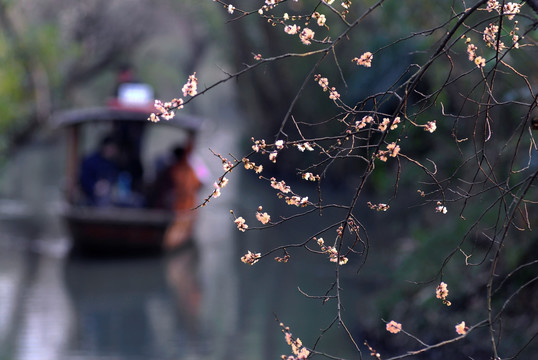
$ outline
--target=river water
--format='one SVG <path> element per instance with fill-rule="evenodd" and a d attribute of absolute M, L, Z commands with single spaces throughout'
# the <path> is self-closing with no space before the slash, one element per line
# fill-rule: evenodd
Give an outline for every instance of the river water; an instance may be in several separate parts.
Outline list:
<path fill-rule="evenodd" d="M 271 203 L 280 202 L 273 194 L 263 195 L 268 185 L 257 182 L 255 176 L 250 178 L 234 174 L 222 196 L 200 211 L 194 235 L 195 246 L 176 253 L 126 258 L 86 258 L 70 254 L 70 240 L 58 215 L 63 166 L 61 153 L 64 149 L 56 136 L 44 136 L 12 156 L 4 167 L 1 179 L 0 220 L 0 359 L 12 360 L 153 359 L 275 359 L 291 353 L 275 317 L 292 328 L 292 332 L 307 344 L 313 344 L 320 329 L 328 325 L 334 314 L 334 306 L 322 306 L 319 301 L 307 300 L 297 289 L 313 293 L 324 292 L 334 275 L 334 267 L 326 260 L 319 266 L 312 266 L 308 257 L 298 253 L 289 264 L 281 264 L 268 259 L 251 267 L 240 262 L 240 257 L 248 250 L 265 252 L 276 245 L 294 241 L 309 223 L 298 223 L 278 230 L 241 233 L 235 227 L 229 210 L 234 209 L 238 215 L 247 214 L 252 219 L 257 206 L 263 203 L 264 209 L 271 210 Z M 217 151 L 225 151 L 237 142 L 237 134 L 210 126 L 207 134 L 201 134 L 199 150 L 215 176 L 221 169 L 221 163 L 206 150 L 210 146 Z M 351 353 L 351 348 L 345 337 L 328 334 L 325 339 L 342 354 Z M 352 307 L 347 311 L 353 320 L 356 309 Z M 203 191 L 208 194 L 212 188 L 209 182 Z M 353 286 L 348 296 L 355 296 Z M 352 331 L 359 329 L 352 321 Z"/>
<path fill-rule="evenodd" d="M 240 263 L 239 258 L 248 249 L 263 251 L 271 247 L 272 238 L 294 236 L 292 232 L 243 234 L 236 230 L 229 213 L 230 200 L 224 199 L 201 211 L 195 235 L 196 246 L 172 254 L 125 258 L 88 258 L 70 255 L 69 240 L 59 220 L 54 214 L 54 204 L 50 204 L 51 213 L 42 212 L 37 216 L 17 202 L 4 200 L 2 204 L 0 251 L 0 359 L 20 360 L 77 359 L 274 359 L 290 351 L 283 339 L 274 314 L 298 331 L 303 339 L 313 339 L 320 327 L 330 319 L 321 311 L 319 303 L 305 300 L 295 287 L 299 284 L 309 291 L 313 291 L 331 278 L 332 269 L 320 267 L 314 275 L 304 268 L 306 259 L 295 258 L 293 264 L 279 264 L 270 260 L 251 267 Z M 237 204 L 239 212 L 249 206 L 249 201 Z"/>

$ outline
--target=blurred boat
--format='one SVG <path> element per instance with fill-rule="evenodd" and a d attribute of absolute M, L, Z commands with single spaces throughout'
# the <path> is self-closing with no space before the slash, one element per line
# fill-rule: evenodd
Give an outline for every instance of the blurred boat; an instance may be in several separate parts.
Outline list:
<path fill-rule="evenodd" d="M 183 245 L 189 241 L 195 216 L 192 211 L 176 212 L 170 207 L 153 205 L 146 190 L 148 186 L 146 178 L 138 180 L 144 183 L 135 201 L 112 201 L 108 204 L 96 204 L 88 201 L 81 188 L 80 173 L 84 153 L 88 153 L 90 143 L 95 145 L 96 139 L 107 133 L 119 134 L 130 143 L 127 155 L 138 162 L 146 175 L 149 167 L 154 166 L 153 173 L 157 173 L 155 158 L 158 154 L 169 150 L 172 145 L 179 142 L 192 141 L 201 124 L 200 118 L 188 116 L 177 116 L 173 119 L 155 124 L 147 120 L 151 112 L 155 111 L 152 105 L 140 100 L 140 91 L 144 100 L 150 96 L 143 93 L 145 84 L 132 84 L 134 94 L 129 94 L 129 89 L 123 90 L 124 98 L 114 99 L 105 107 L 79 109 L 60 112 L 55 114 L 52 119 L 53 126 L 64 129 L 67 138 L 66 147 L 66 168 L 64 190 L 64 201 L 61 213 L 71 237 L 74 251 L 108 253 L 126 253 L 162 250 L 164 237 L 167 229 L 172 222 L 184 224 L 183 238 L 178 240 L 176 245 Z M 149 134 L 154 128 L 162 133 L 154 136 L 153 144 L 148 140 Z M 115 195 L 120 195 L 118 189 Z M 133 179 L 128 180 L 133 183 Z"/>

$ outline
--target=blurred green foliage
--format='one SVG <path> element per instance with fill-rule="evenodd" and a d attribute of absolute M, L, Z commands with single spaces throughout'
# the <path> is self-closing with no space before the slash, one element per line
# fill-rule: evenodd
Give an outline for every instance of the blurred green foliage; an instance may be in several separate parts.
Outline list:
<path fill-rule="evenodd" d="M 0 111 L 2 115 L 0 118 L 0 132 L 5 133 L 14 120 L 20 114 L 28 111 L 23 104 L 26 96 L 21 79 L 24 79 L 24 69 L 18 61 L 14 54 L 12 47 L 3 33 L 0 33 L 0 62 L 2 65 L 0 68 Z"/>

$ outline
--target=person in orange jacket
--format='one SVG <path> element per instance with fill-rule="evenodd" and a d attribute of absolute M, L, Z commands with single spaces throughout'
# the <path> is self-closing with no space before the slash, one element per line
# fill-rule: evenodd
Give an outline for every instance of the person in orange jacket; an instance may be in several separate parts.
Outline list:
<path fill-rule="evenodd" d="M 189 239 L 194 222 L 195 213 L 194 209 L 196 206 L 198 192 L 202 185 L 195 171 L 190 164 L 188 160 L 188 155 L 191 150 L 192 146 L 183 147 L 179 145 L 173 149 L 174 161 L 166 170 L 166 176 L 171 185 L 171 191 L 168 199 L 171 203 L 176 215 L 174 222 L 170 225 L 166 232 L 164 242 L 164 247 L 169 249 L 177 247 L 186 243 Z"/>

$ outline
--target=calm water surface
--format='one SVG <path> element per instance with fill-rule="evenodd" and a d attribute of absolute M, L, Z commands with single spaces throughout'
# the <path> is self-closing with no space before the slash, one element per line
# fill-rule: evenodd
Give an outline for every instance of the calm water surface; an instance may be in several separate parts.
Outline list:
<path fill-rule="evenodd" d="M 3 196 L 0 200 L 0 360 L 156 359 L 276 359 L 291 352 L 284 339 L 274 315 L 292 328 L 292 332 L 307 344 L 314 342 L 319 330 L 327 325 L 334 315 L 334 306 L 307 299 L 296 288 L 315 294 L 323 293 L 334 277 L 334 267 L 322 258 L 319 265 L 311 263 L 311 258 L 295 253 L 291 263 L 280 264 L 268 259 L 252 267 L 242 264 L 238 259 L 248 250 L 264 252 L 279 244 L 294 242 L 310 223 L 299 223 L 274 231 L 240 233 L 235 227 L 229 211 L 232 207 L 238 214 L 253 220 L 256 207 L 262 203 L 268 212 L 278 200 L 273 193 L 264 194 L 267 185 L 234 177 L 219 199 L 201 211 L 194 235 L 196 246 L 174 254 L 129 258 L 84 258 L 72 256 L 69 251 L 70 243 L 56 212 L 60 192 L 58 184 L 62 166 L 60 161 L 42 161 L 54 158 L 58 150 L 56 142 L 44 142 L 28 149 L 11 160 L 13 165 L 2 179 Z M 338 334 L 325 336 L 326 340 L 342 354 L 350 354 L 350 345 Z M 353 320 L 356 309 L 351 305 L 347 312 Z M 349 296 L 353 296 L 355 285 L 348 286 Z M 352 322 L 351 331 L 358 331 L 358 327 Z M 239 189 L 250 189 L 239 196 Z M 205 190 L 210 192 L 210 183 Z"/>

